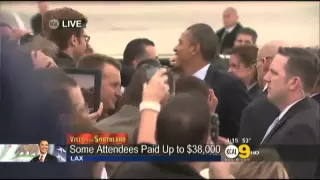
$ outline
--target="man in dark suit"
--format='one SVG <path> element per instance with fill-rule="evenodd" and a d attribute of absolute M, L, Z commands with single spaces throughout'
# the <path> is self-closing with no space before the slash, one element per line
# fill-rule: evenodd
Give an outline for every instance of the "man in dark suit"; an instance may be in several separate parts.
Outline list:
<path fill-rule="evenodd" d="M 252 149 L 254 149 L 259 146 L 262 139 L 265 133 L 270 125 L 273 121 L 281 112 L 272 104 L 268 101 L 266 96 L 267 92 L 266 84 L 263 80 L 263 78 L 268 71 L 271 63 L 273 59 L 276 55 L 278 53 L 279 47 L 285 45 L 285 43 L 281 41 L 270 41 L 261 47 L 258 53 L 257 64 L 256 66 L 257 70 L 257 78 L 259 86 L 263 89 L 263 93 L 259 95 L 243 110 L 240 123 L 239 139 L 246 138 L 250 138 L 249 144 Z"/>
<path fill-rule="evenodd" d="M 48 10 L 48 6 L 47 2 L 43 1 L 39 1 L 38 5 L 39 11 L 39 13 L 38 13 L 31 18 L 31 25 L 34 35 L 40 34 L 42 31 L 42 15 Z"/>
<path fill-rule="evenodd" d="M 280 48 L 278 53 L 275 57 L 270 66 L 270 70 L 263 79 L 268 83 L 268 94 L 266 98 L 280 110 L 280 114 L 272 123 L 267 130 L 261 142 L 261 146 L 272 145 L 276 148 L 288 171 L 289 176 L 293 179 L 308 178 L 315 178 L 317 167 L 317 160 L 320 156 L 319 151 L 308 148 L 304 148 L 304 153 L 301 147 L 297 150 L 286 148 L 280 148 L 276 145 L 295 145 L 309 147 L 306 145 L 315 145 L 319 144 L 319 129 L 320 118 L 319 105 L 308 96 L 312 91 L 316 84 L 320 73 L 318 65 L 319 61 L 312 53 L 302 48 Z M 296 162 L 297 157 L 302 162 Z M 315 160 L 311 162 L 311 156 Z"/>
<path fill-rule="evenodd" d="M 229 7 L 224 11 L 223 16 L 223 21 L 224 27 L 216 32 L 219 38 L 221 45 L 220 53 L 224 53 L 226 49 L 227 50 L 233 47 L 234 43 L 234 42 L 239 31 L 240 30 L 242 29 L 242 25 L 238 22 L 239 18 L 236 9 L 232 7 Z"/>
<path fill-rule="evenodd" d="M 229 138 L 238 137 L 238 133 L 240 124 L 241 111 L 246 107 L 250 100 L 245 85 L 240 79 L 229 73 L 222 72 L 214 68 L 214 66 L 210 64 L 219 52 L 219 40 L 212 28 L 209 25 L 200 23 L 201 24 L 195 24 L 187 28 L 185 32 L 183 32 L 179 40 L 179 44 L 173 49 L 176 53 L 176 65 L 181 67 L 185 75 L 192 75 L 206 82 L 210 89 L 212 88 L 219 101 L 216 111 L 220 119 L 220 135 Z"/>
<path fill-rule="evenodd" d="M 57 158 L 54 156 L 48 153 L 48 150 L 49 146 L 48 141 L 44 140 L 42 140 L 39 145 L 40 155 L 37 156 L 33 158 L 30 162 L 58 162 Z"/>

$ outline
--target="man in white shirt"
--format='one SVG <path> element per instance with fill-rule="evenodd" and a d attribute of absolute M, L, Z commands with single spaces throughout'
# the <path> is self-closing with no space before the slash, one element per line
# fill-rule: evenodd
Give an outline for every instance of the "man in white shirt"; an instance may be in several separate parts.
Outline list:
<path fill-rule="evenodd" d="M 314 178 L 317 170 L 317 160 L 320 156 L 320 152 L 307 147 L 306 145 L 314 145 L 319 144 L 319 124 L 320 120 L 319 105 L 313 100 L 309 96 L 316 84 L 319 74 L 318 59 L 310 52 L 303 48 L 280 48 L 278 53 L 272 62 L 269 70 L 264 79 L 268 84 L 268 92 L 267 99 L 279 109 L 281 113 L 272 123 L 267 130 L 261 143 L 263 145 L 273 145 L 273 148 L 276 148 L 281 158 L 284 162 L 288 171 L 290 178 Z M 304 146 L 307 148 L 281 148 L 276 145 L 293 145 Z M 300 163 L 295 162 L 300 160 Z"/>

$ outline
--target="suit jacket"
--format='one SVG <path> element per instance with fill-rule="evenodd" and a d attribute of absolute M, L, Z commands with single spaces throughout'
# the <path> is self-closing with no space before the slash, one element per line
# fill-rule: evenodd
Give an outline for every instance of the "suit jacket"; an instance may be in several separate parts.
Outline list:
<path fill-rule="evenodd" d="M 136 144 L 137 142 L 138 130 L 140 123 L 140 113 L 138 107 L 133 106 L 129 105 L 124 105 L 118 112 L 113 115 L 106 118 L 100 121 L 96 124 L 96 128 L 104 132 L 113 133 L 127 133 L 128 135 L 128 144 Z M 121 164 L 122 163 L 114 162 L 106 162 L 106 169 L 110 177 L 112 176 Z"/>
<path fill-rule="evenodd" d="M 249 104 L 250 100 L 248 95 L 247 90 L 243 82 L 239 79 L 230 73 L 220 71 L 214 68 L 213 65 L 210 65 L 206 74 L 205 81 L 208 86 L 214 90 L 215 94 L 219 101 L 215 112 L 219 115 L 220 127 L 220 135 L 224 137 L 231 138 L 239 137 L 238 135 L 240 124 L 240 119 L 242 110 Z"/>
<path fill-rule="evenodd" d="M 76 62 L 74 59 L 65 53 L 61 51 L 57 53 L 55 58 L 54 59 L 54 60 L 58 67 L 63 68 L 75 68 L 77 63 Z"/>
<path fill-rule="evenodd" d="M 252 100 L 256 98 L 258 95 L 262 93 L 262 90 L 257 82 L 256 82 L 253 87 L 251 87 L 248 91 L 248 93 L 250 97 Z"/>
<path fill-rule="evenodd" d="M 31 18 L 31 27 L 33 31 L 34 35 L 40 34 L 42 31 L 42 15 L 39 13 L 35 15 Z"/>
<path fill-rule="evenodd" d="M 320 179 L 320 158 L 318 159 L 317 170 L 316 175 L 316 179 Z M 311 98 L 314 99 L 320 106 L 320 94 L 318 94 L 314 96 Z M 319 128 L 320 130 L 320 127 Z"/>
<path fill-rule="evenodd" d="M 220 52 L 222 53 L 226 50 L 232 48 L 238 32 L 239 32 L 240 29 L 242 29 L 242 26 L 239 22 L 231 32 L 227 34 L 223 40 L 222 42 L 222 39 L 221 39 L 223 35 L 226 30 L 225 28 L 221 28 L 221 29 L 217 31 L 217 34 L 219 38 L 221 45 L 221 47 Z"/>
<path fill-rule="evenodd" d="M 249 138 L 251 139 L 248 144 L 249 144 L 252 149 L 254 149 L 260 145 L 260 143 L 264 136 L 267 130 L 270 125 L 280 113 L 279 109 L 268 101 L 267 96 L 267 91 L 264 91 L 259 95 L 243 110 L 240 122 L 239 139 L 245 138 Z"/>
<path fill-rule="evenodd" d="M 50 154 L 47 153 L 46 158 L 45 156 L 44 162 L 58 162 L 58 159 L 54 156 Z M 35 157 L 29 162 L 40 162 L 40 155 L 39 155 Z"/>
<path fill-rule="evenodd" d="M 228 59 L 220 58 L 222 57 L 218 57 L 212 62 L 212 66 L 213 65 L 215 69 L 221 70 L 225 72 L 227 72 L 229 68 L 229 63 Z"/>
<path fill-rule="evenodd" d="M 319 103 L 320 106 L 320 93 L 312 97 L 313 99 Z"/>
<path fill-rule="evenodd" d="M 262 147 L 265 145 L 298 145 L 308 147 L 305 145 L 314 145 L 319 144 L 319 126 L 320 118 L 319 105 L 312 98 L 306 97 L 291 107 L 285 115 L 281 118 L 279 122 L 270 132 L 266 137 L 262 143 Z M 291 179 L 311 178 L 315 178 L 317 166 L 317 161 L 320 155 L 318 148 L 303 148 L 307 150 L 298 149 L 298 151 L 291 148 L 290 150 L 283 148 L 275 147 L 284 163 Z M 292 161 L 293 157 L 308 158 L 309 160 L 311 156 L 315 160 L 311 162 L 309 161 L 300 162 Z"/>

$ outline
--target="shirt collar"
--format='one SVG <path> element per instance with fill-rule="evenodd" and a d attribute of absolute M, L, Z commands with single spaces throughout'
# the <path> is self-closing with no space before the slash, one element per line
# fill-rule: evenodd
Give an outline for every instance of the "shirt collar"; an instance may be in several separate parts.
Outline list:
<path fill-rule="evenodd" d="M 247 87 L 247 90 L 251 90 L 257 83 L 257 81 L 253 83 Z"/>
<path fill-rule="evenodd" d="M 207 73 L 208 69 L 210 65 L 211 64 L 207 64 L 207 65 L 203 67 L 192 75 L 202 80 L 204 80 Z"/>
<path fill-rule="evenodd" d="M 44 160 L 45 158 L 47 154 L 47 153 L 43 154 L 44 155 L 40 154 L 39 156 L 39 160 L 41 157 L 42 155 Z"/>
<path fill-rule="evenodd" d="M 290 109 L 290 108 L 303 99 L 305 98 L 302 98 L 298 100 L 289 105 L 282 111 L 278 117 L 279 121 Z"/>
<path fill-rule="evenodd" d="M 235 24 L 234 26 L 227 28 L 224 29 L 229 33 L 233 31 L 233 30 L 236 26 Z"/>
<path fill-rule="evenodd" d="M 315 93 L 309 96 L 312 97 L 313 97 L 319 94 L 320 94 L 320 93 Z"/>

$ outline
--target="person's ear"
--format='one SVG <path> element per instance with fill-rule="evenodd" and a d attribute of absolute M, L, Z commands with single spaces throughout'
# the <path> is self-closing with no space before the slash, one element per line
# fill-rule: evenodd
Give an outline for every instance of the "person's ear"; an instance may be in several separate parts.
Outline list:
<path fill-rule="evenodd" d="M 78 39 L 75 34 L 73 34 L 70 39 L 70 44 L 73 46 L 77 46 L 75 45 L 79 44 Z"/>

